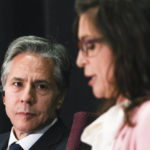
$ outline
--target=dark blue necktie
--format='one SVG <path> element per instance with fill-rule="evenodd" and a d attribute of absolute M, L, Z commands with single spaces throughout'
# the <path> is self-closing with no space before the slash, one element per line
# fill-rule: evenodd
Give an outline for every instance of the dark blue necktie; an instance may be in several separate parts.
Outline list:
<path fill-rule="evenodd" d="M 9 149 L 10 150 L 23 150 L 23 148 L 18 144 L 15 143 L 11 144 L 11 145 Z"/>

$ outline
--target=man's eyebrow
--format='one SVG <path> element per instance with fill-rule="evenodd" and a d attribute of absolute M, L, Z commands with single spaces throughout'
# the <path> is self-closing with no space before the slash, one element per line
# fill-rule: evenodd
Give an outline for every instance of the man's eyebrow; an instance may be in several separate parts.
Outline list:
<path fill-rule="evenodd" d="M 48 81 L 43 79 L 44 80 L 35 80 L 34 83 L 45 83 L 50 84 Z"/>
<path fill-rule="evenodd" d="M 35 79 L 34 84 L 45 84 L 51 87 L 52 87 L 56 84 L 55 83 L 47 80 L 36 80 Z"/>
<path fill-rule="evenodd" d="M 41 83 L 50 84 L 48 85 L 52 84 L 52 83 L 45 79 L 40 79 L 38 80 L 34 80 L 33 83 Z M 14 77 L 10 80 L 13 81 L 24 81 L 25 79 L 18 77 Z"/>
<path fill-rule="evenodd" d="M 18 77 L 13 77 L 11 80 L 23 81 L 25 79 Z"/>

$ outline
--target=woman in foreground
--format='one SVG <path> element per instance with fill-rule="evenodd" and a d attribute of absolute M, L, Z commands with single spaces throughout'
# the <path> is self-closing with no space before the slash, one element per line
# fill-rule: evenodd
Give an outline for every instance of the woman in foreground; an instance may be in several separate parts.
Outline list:
<path fill-rule="evenodd" d="M 144 0 L 75 0 L 75 7 L 78 17 L 77 16 L 76 33 L 77 33 L 79 50 L 76 62 L 78 67 L 83 68 L 85 77 L 89 78 L 88 85 L 92 87 L 93 93 L 97 98 L 106 98 L 106 103 L 103 114 L 83 131 L 81 138 L 82 141 L 92 146 L 92 150 L 150 150 L 150 41 L 149 43 L 150 35 L 150 6 L 148 1 Z"/>

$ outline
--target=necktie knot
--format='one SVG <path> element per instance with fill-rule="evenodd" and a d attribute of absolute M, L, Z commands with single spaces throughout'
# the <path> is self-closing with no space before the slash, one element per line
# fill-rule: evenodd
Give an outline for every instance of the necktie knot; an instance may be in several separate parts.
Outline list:
<path fill-rule="evenodd" d="M 11 145 L 9 149 L 10 150 L 23 150 L 23 148 L 18 144 L 15 143 L 11 144 Z"/>

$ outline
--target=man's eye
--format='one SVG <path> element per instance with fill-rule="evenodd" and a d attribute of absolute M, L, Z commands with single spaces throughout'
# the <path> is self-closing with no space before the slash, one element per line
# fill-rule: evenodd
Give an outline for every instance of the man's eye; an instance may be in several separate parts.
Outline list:
<path fill-rule="evenodd" d="M 48 85 L 44 84 L 41 84 L 37 85 L 38 90 L 39 89 L 44 90 L 48 89 Z"/>
<path fill-rule="evenodd" d="M 23 84 L 20 82 L 14 82 L 13 84 L 14 86 L 21 87 Z"/>

